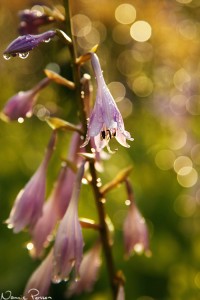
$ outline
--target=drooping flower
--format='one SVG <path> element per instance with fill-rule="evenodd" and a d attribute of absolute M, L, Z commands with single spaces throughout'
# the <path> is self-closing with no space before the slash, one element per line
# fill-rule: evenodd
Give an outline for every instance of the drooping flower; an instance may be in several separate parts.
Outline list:
<path fill-rule="evenodd" d="M 97 92 L 96 101 L 90 117 L 87 133 L 86 140 L 82 146 L 88 145 L 90 138 L 94 138 L 97 150 L 99 151 L 106 146 L 108 146 L 108 143 L 111 138 L 115 137 L 120 144 L 125 147 L 130 147 L 125 140 L 133 140 L 130 135 L 130 133 L 125 130 L 124 125 L 123 119 L 119 110 L 105 82 L 102 72 L 98 57 L 95 53 L 91 53 L 91 61 L 92 65 L 95 75 L 97 83 Z"/>
<path fill-rule="evenodd" d="M 31 254 L 36 257 L 41 256 L 44 249 L 48 245 L 51 240 L 52 236 L 52 232 L 58 220 L 62 219 L 67 209 L 72 195 L 73 187 L 75 181 L 76 175 L 71 168 L 68 167 L 66 163 L 63 162 L 61 168 L 58 178 L 47 201 L 45 202 L 42 216 L 39 219 L 31 231 L 32 241 L 34 247 L 31 251 Z M 77 155 L 77 150 L 80 145 L 80 135 L 74 132 L 70 146 L 68 157 L 75 166 L 81 157 Z"/>
<path fill-rule="evenodd" d="M 30 90 L 24 92 L 22 91 L 18 93 L 8 100 L 4 107 L 2 111 L 2 117 L 9 120 L 17 120 L 20 118 L 31 117 L 33 108 L 37 100 L 38 93 L 49 84 L 50 80 L 49 78 L 45 78 L 39 82 L 35 87 Z"/>
<path fill-rule="evenodd" d="M 42 42 L 49 42 L 51 38 L 52 38 L 56 35 L 56 31 L 52 30 L 50 30 L 41 34 L 35 35 L 33 35 L 29 34 L 20 36 L 10 43 L 4 52 L 4 57 L 5 59 L 9 59 L 11 56 L 15 56 L 19 55 L 19 57 L 24 58 L 26 58 L 28 55 L 29 51 L 33 50 L 36 47 Z"/>
<path fill-rule="evenodd" d="M 70 199 L 74 181 L 75 175 L 70 169 L 69 171 L 65 165 L 61 170 L 57 181 L 49 198 L 45 203 L 42 216 L 41 216 L 32 230 L 31 229 L 32 242 L 34 246 L 32 253 L 33 256 L 38 257 L 42 255 L 44 249 L 48 244 L 51 240 L 51 234 L 58 220 L 64 215 L 63 210 L 66 211 L 69 204 Z"/>
<path fill-rule="evenodd" d="M 37 299 L 36 297 L 40 297 L 38 299 L 44 299 L 44 298 L 48 293 L 49 288 L 51 284 L 52 271 L 53 265 L 53 251 L 52 249 L 49 253 L 39 266 L 34 272 L 30 278 L 25 288 L 24 294 L 24 298 L 23 299 L 31 300 L 32 299 Z"/>
<path fill-rule="evenodd" d="M 79 268 L 82 260 L 83 246 L 84 245 L 83 240 L 81 227 L 79 222 L 78 213 L 78 199 L 80 191 L 81 186 L 81 182 L 84 172 L 84 164 L 83 162 L 78 171 L 75 183 L 73 189 L 73 191 L 69 206 L 63 218 L 60 223 L 57 233 L 54 248 L 54 259 L 53 282 L 59 282 L 67 279 L 73 267 L 74 267 L 75 271 L 75 275 L 77 279 L 79 272 Z"/>
<path fill-rule="evenodd" d="M 100 243 L 96 243 L 88 252 L 84 254 L 83 259 L 80 266 L 79 275 L 79 280 L 71 282 L 67 291 L 67 296 L 70 297 L 73 295 L 77 295 L 82 293 L 83 292 L 90 292 L 92 289 L 97 279 L 99 268 L 101 264 L 100 253 Z"/>
<path fill-rule="evenodd" d="M 46 173 L 49 161 L 52 155 L 54 149 L 56 137 L 56 133 L 53 132 L 44 158 L 42 162 L 37 170 L 23 189 L 19 193 L 16 199 L 7 222 L 9 228 L 13 228 L 13 232 L 17 233 L 22 230 L 26 226 L 33 227 L 41 216 L 42 214 L 42 209 L 45 196 L 46 184 Z"/>
<path fill-rule="evenodd" d="M 38 34 L 38 30 L 40 26 L 48 24 L 52 22 L 53 20 L 53 18 L 38 10 L 32 10 L 26 9 L 24 10 L 19 12 L 20 24 L 19 28 L 19 32 L 21 35 L 30 34 Z"/>
<path fill-rule="evenodd" d="M 125 181 L 128 193 L 129 198 L 128 203 L 128 212 L 123 225 L 124 242 L 125 250 L 125 254 L 128 258 L 132 253 L 134 251 L 140 253 L 144 251 L 149 254 L 149 246 L 148 231 L 146 223 L 144 218 L 143 218 L 136 205 L 134 199 L 133 191 L 130 182 L 127 180 Z"/>

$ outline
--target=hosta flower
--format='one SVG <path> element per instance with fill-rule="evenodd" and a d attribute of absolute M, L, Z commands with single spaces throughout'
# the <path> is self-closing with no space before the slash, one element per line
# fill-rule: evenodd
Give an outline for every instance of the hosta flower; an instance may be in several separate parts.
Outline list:
<path fill-rule="evenodd" d="M 30 117 L 32 114 L 33 107 L 35 104 L 37 100 L 38 93 L 45 87 L 49 84 L 50 80 L 51 79 L 45 78 L 43 80 L 38 83 L 35 87 L 30 90 L 24 92 L 22 91 L 10 98 L 3 108 L 2 113 L 5 117 L 6 119 L 11 120 L 17 120 L 20 118 Z"/>
<path fill-rule="evenodd" d="M 35 35 L 33 35 L 29 34 L 20 36 L 10 43 L 4 52 L 4 57 L 5 59 L 9 59 L 11 56 L 15 56 L 19 55 L 22 58 L 26 58 L 28 53 L 36 47 L 42 42 L 47 42 L 56 35 L 56 31 L 50 30 L 41 34 Z"/>
<path fill-rule="evenodd" d="M 45 297 L 48 293 L 48 291 L 51 284 L 51 280 L 53 263 L 52 264 L 53 258 L 53 251 L 51 250 L 47 256 L 42 262 L 39 266 L 34 272 L 30 278 L 25 288 L 24 294 L 24 298 L 22 299 L 37 299 L 37 297 L 39 297 L 38 299 L 48 299 Z"/>
<path fill-rule="evenodd" d="M 58 219 L 58 217 L 56 213 L 56 205 L 55 200 L 52 195 L 45 204 L 44 204 L 42 216 L 40 217 L 35 225 L 31 230 L 32 241 L 33 245 L 33 249 L 31 249 L 31 255 L 34 257 L 40 257 L 43 253 L 44 248 L 48 246 L 48 245 L 51 240 L 51 234 L 55 226 Z"/>
<path fill-rule="evenodd" d="M 32 242 L 34 246 L 33 250 L 30 252 L 34 256 L 41 256 L 44 248 L 48 245 L 52 238 L 51 234 L 58 220 L 62 219 L 67 209 L 72 195 L 73 187 L 75 181 L 76 175 L 66 164 L 62 163 L 62 166 L 58 178 L 48 199 L 45 203 L 43 211 L 43 215 L 39 219 L 31 231 L 32 238 Z M 80 135 L 77 133 L 73 133 L 72 139 L 68 156 L 72 163 L 76 164 L 78 159 L 81 159 L 81 157 L 77 155 L 77 150 L 80 145 Z"/>
<path fill-rule="evenodd" d="M 79 280 L 71 282 L 67 291 L 67 296 L 69 297 L 75 294 L 77 295 L 82 293 L 83 292 L 90 292 L 92 289 L 94 284 L 97 279 L 99 268 L 101 263 L 100 254 L 100 244 L 98 243 L 91 249 L 86 253 L 84 254 L 83 259 L 80 266 L 79 275 Z"/>
<path fill-rule="evenodd" d="M 133 251 L 140 253 L 144 251 L 148 253 L 149 249 L 148 232 L 147 226 L 145 220 L 140 213 L 135 203 L 131 186 L 128 180 L 127 179 L 126 184 L 129 197 L 128 204 L 128 212 L 123 225 L 124 243 L 125 249 L 125 253 L 127 257 L 130 256 Z"/>
<path fill-rule="evenodd" d="M 75 184 L 74 183 L 73 191 L 69 206 L 63 218 L 60 223 L 56 237 L 54 248 L 54 264 L 53 281 L 56 282 L 67 279 L 73 267 L 75 268 L 75 276 L 78 277 L 79 273 L 79 269 L 82 258 L 83 246 L 83 240 L 81 227 L 79 222 L 78 213 L 78 199 L 80 191 L 81 185 L 81 181 L 83 176 L 84 170 L 84 164 L 82 164 L 78 171 Z"/>
<path fill-rule="evenodd" d="M 21 35 L 30 34 L 36 34 L 38 33 L 38 29 L 40 26 L 48 24 L 53 21 L 53 18 L 46 15 L 47 14 L 42 13 L 38 10 L 32 10 L 26 9 L 24 10 L 19 12 L 20 24 L 19 28 L 19 32 Z"/>
<path fill-rule="evenodd" d="M 133 140 L 130 135 L 130 133 L 126 131 L 124 127 L 124 123 L 120 112 L 110 92 L 105 83 L 101 68 L 98 57 L 95 53 L 91 53 L 91 61 L 97 82 L 97 92 L 96 101 L 90 117 L 87 134 L 85 142 L 82 146 L 84 146 L 89 142 L 90 138 L 94 138 L 97 150 L 99 151 L 106 146 L 108 146 L 108 143 L 111 138 L 115 137 L 118 142 L 125 147 L 130 147 L 125 140 Z"/>
<path fill-rule="evenodd" d="M 33 227 L 41 216 L 42 214 L 42 209 L 45 196 L 46 184 L 46 173 L 49 161 L 52 155 L 55 143 L 55 134 L 54 132 L 51 138 L 44 158 L 42 162 L 37 170 L 23 189 L 19 193 L 16 199 L 8 220 L 6 221 L 9 228 L 13 228 L 13 232 L 17 233 L 22 230 L 26 226 Z"/>
<path fill-rule="evenodd" d="M 64 166 L 61 170 L 57 181 L 49 198 L 44 205 L 43 214 L 39 219 L 33 229 L 31 230 L 32 240 L 34 248 L 32 252 L 33 256 L 39 256 L 43 253 L 43 248 L 46 247 L 51 239 L 51 234 L 58 220 L 62 218 L 69 204 L 70 198 L 71 198 L 72 190 L 75 178 L 75 174 L 71 170 Z"/>
<path fill-rule="evenodd" d="M 73 188 L 76 179 L 76 175 L 75 173 L 71 168 L 67 166 L 64 171 L 63 169 L 63 175 L 61 172 L 60 177 L 60 181 L 59 185 L 57 189 L 58 190 L 57 197 L 57 212 L 59 219 L 63 218 L 64 215 L 68 207 L 70 200 L 72 196 Z M 68 162 L 70 162 L 76 167 L 78 167 L 82 161 L 82 160 L 81 156 L 77 154 L 79 150 L 81 142 L 80 135 L 80 134 L 76 132 L 72 135 L 72 137 L 69 150 L 67 157 Z"/>

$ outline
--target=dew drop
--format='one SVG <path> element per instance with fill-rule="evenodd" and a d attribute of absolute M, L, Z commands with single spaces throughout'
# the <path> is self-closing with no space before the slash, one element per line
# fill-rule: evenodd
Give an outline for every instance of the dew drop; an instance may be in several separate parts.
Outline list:
<path fill-rule="evenodd" d="M 17 121 L 18 121 L 18 123 L 22 124 L 24 122 L 24 118 L 23 117 L 19 117 Z"/>
<path fill-rule="evenodd" d="M 22 59 L 26 59 L 29 55 L 29 52 L 25 52 L 23 53 L 19 53 L 19 57 Z"/>
<path fill-rule="evenodd" d="M 51 40 L 51 38 L 46 39 L 44 41 L 45 43 L 49 43 Z"/>
<path fill-rule="evenodd" d="M 63 279 L 64 281 L 65 282 L 69 281 L 69 277 L 66 277 Z"/>
<path fill-rule="evenodd" d="M 32 242 L 28 242 L 26 246 L 27 250 L 31 251 L 32 249 L 33 251 L 34 246 Z"/>
<path fill-rule="evenodd" d="M 9 60 L 11 57 L 11 55 L 9 54 L 4 54 L 3 57 L 5 60 Z"/>
<path fill-rule="evenodd" d="M 13 229 L 14 228 L 13 224 L 8 224 L 7 227 L 9 229 Z"/>
<path fill-rule="evenodd" d="M 78 282 L 80 280 L 80 276 L 76 276 L 75 278 L 75 282 Z"/>
<path fill-rule="evenodd" d="M 52 279 L 52 282 L 56 284 L 59 284 L 61 282 L 61 278 L 57 275 L 54 275 Z"/>

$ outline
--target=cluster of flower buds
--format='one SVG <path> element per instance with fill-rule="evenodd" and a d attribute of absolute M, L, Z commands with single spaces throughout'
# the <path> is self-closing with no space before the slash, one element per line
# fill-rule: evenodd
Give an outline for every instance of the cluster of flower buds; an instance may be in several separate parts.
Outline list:
<path fill-rule="evenodd" d="M 100 160 L 104 147 L 108 148 L 108 152 L 113 153 L 109 146 L 110 139 L 115 138 L 123 146 L 128 148 L 127 140 L 133 140 L 129 132 L 125 130 L 123 118 L 111 94 L 106 85 L 102 72 L 98 56 L 94 51 L 90 51 L 76 60 L 77 64 L 90 59 L 97 84 L 96 100 L 93 109 L 91 109 L 90 76 L 85 74 L 80 80 L 81 90 L 80 99 L 84 101 L 85 122 L 88 117 L 87 132 L 84 132 L 83 124 L 73 125 L 64 120 L 56 118 L 48 118 L 47 122 L 53 130 L 44 158 L 39 167 L 24 188 L 18 195 L 7 221 L 8 226 L 16 233 L 28 226 L 32 240 L 27 246 L 33 257 L 43 257 L 48 247 L 48 253 L 41 264 L 28 281 L 24 294 L 31 299 L 30 291 L 37 288 L 44 297 L 48 292 L 51 282 L 56 283 L 68 280 L 71 270 L 75 271 L 74 279 L 70 284 L 66 295 L 69 296 L 91 290 L 97 278 L 100 263 L 101 241 L 95 242 L 93 248 L 83 255 L 84 242 L 82 232 L 82 226 L 101 231 L 102 224 L 86 221 L 80 221 L 78 214 L 78 204 L 82 182 L 86 174 L 87 160 L 97 172 L 97 164 Z M 148 234 L 146 224 L 135 203 L 132 189 L 128 177 L 132 168 L 123 170 L 109 183 L 99 188 L 91 174 L 86 179 L 97 191 L 100 196 L 104 197 L 109 190 L 114 188 L 120 183 L 125 183 L 128 197 L 128 212 L 123 227 L 125 250 L 126 255 L 130 256 L 133 251 L 143 251 L 148 252 Z M 20 13 L 20 31 L 21 35 L 10 44 L 4 52 L 4 58 L 8 59 L 12 56 L 18 56 L 25 58 L 29 52 L 35 48 L 42 42 L 47 42 L 56 35 L 74 48 L 71 38 L 59 29 L 38 33 L 39 27 L 53 22 L 57 13 L 45 14 L 27 10 Z M 5 105 L 2 111 L 2 115 L 11 121 L 31 116 L 39 93 L 44 88 L 52 81 L 65 86 L 73 90 L 76 89 L 76 82 L 72 82 L 49 70 L 45 70 L 46 77 L 30 90 L 25 92 L 21 92 L 11 98 Z M 47 200 L 45 202 L 46 177 L 48 165 L 55 148 L 57 133 L 61 128 L 74 132 L 72 138 L 68 156 L 62 163 L 58 177 Z M 124 299 L 123 279 L 118 285 L 118 295 L 116 299 L 120 300 Z M 83 143 L 83 135 L 87 136 Z M 104 209 L 102 205 L 102 198 L 100 209 Z M 109 241 L 107 241 L 108 247 L 110 247 Z M 106 220 L 102 221 L 105 226 Z"/>

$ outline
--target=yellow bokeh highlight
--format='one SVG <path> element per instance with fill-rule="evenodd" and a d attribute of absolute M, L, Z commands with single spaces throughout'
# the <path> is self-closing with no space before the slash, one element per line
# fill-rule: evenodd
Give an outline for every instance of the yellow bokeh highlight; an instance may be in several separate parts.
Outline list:
<path fill-rule="evenodd" d="M 180 185 L 187 188 L 194 186 L 197 182 L 198 178 L 198 174 L 196 170 L 194 168 L 186 167 L 182 169 L 181 169 L 177 175 L 177 180 Z"/>
<path fill-rule="evenodd" d="M 139 42 L 145 42 L 150 39 L 150 38 L 152 34 L 152 29 L 149 23 L 145 21 L 139 20 L 132 24 L 131 28 L 130 29 L 130 34 L 133 39 Z"/>
<path fill-rule="evenodd" d="M 142 76 L 139 76 L 134 80 L 132 84 L 132 88 L 136 95 L 138 95 L 140 97 L 146 97 L 150 95 L 153 91 L 153 84 L 152 80 L 148 77 L 144 75 L 140 75 Z"/>
<path fill-rule="evenodd" d="M 115 17 L 118 22 L 122 24 L 130 24 L 134 22 L 136 18 L 136 10 L 134 6 L 130 4 L 126 3 L 125 3 L 118 6 L 115 11 Z"/>
<path fill-rule="evenodd" d="M 174 162 L 174 169 L 176 173 L 180 173 L 180 170 L 184 168 L 192 168 L 193 164 L 191 159 L 187 156 L 179 156 Z"/>
<path fill-rule="evenodd" d="M 167 149 L 163 149 L 163 150 L 158 151 L 155 157 L 155 162 L 158 167 L 162 170 L 168 170 L 172 168 L 173 168 L 173 166 L 175 158 L 175 153 L 174 155 L 173 151 Z"/>

